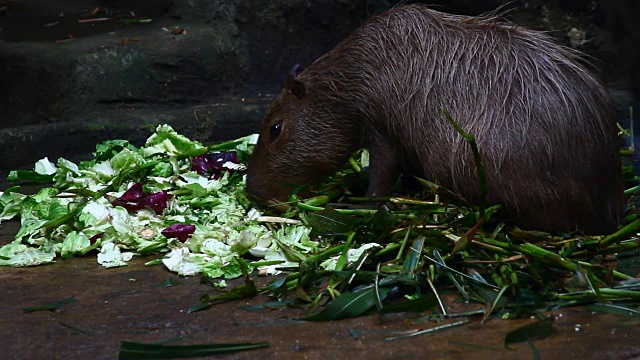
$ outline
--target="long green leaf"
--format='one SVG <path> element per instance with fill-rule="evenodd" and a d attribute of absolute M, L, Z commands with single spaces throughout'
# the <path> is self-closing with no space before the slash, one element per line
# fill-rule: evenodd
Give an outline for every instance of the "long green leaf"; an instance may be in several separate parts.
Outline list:
<path fill-rule="evenodd" d="M 269 342 L 249 343 L 237 343 L 215 344 L 193 345 L 168 345 L 150 344 L 122 341 L 120 346 L 120 350 L 118 356 L 119 359 L 161 359 L 184 358 L 189 358 L 223 354 L 265 348 L 269 346 Z"/>
<path fill-rule="evenodd" d="M 27 307 L 23 307 L 23 311 L 26 312 L 44 311 L 47 310 L 52 311 L 57 309 L 67 304 L 72 303 L 77 301 L 75 298 L 71 297 L 67 298 L 53 302 L 44 304 L 43 305 Z"/>
<path fill-rule="evenodd" d="M 368 288 L 351 293 L 344 293 L 339 296 L 328 305 L 319 313 L 303 318 L 303 320 L 314 321 L 324 321 L 335 320 L 343 318 L 357 317 L 365 313 L 374 307 L 376 303 L 376 294 L 374 288 Z M 380 298 L 384 300 L 391 289 L 389 288 L 380 288 Z"/>

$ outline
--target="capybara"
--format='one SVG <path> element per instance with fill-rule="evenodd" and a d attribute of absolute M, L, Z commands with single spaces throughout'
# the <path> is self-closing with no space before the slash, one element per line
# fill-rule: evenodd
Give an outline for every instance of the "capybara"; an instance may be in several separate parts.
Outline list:
<path fill-rule="evenodd" d="M 370 149 L 370 173 L 369 196 L 382 196 L 390 192 L 400 172 L 408 168 L 416 175 L 458 192 L 474 203 L 480 201 L 479 177 L 469 143 L 460 136 L 444 115 L 448 111 L 465 131 L 474 135 L 484 164 L 488 190 L 487 202 L 503 204 L 504 215 L 524 228 L 548 231 L 582 231 L 591 235 L 615 231 L 624 206 L 622 178 L 613 104 L 605 88 L 578 62 L 579 54 L 554 42 L 544 34 L 501 21 L 493 16 L 472 17 L 452 15 L 435 11 L 423 5 L 411 5 L 393 9 L 372 17 L 332 50 L 301 71 L 296 70 L 286 78 L 282 91 L 267 111 L 255 151 L 248 164 L 247 193 L 263 199 L 285 200 L 298 184 L 316 184 L 344 165 L 354 150 L 364 146 Z"/>

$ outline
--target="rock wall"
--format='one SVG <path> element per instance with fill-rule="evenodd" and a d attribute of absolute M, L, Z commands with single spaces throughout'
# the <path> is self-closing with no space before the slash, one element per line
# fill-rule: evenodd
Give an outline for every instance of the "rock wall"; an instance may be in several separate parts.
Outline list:
<path fill-rule="evenodd" d="M 0 4 L 0 154 L 0 171 L 29 164 L 41 157 L 81 156 L 90 152 L 97 141 L 117 137 L 125 137 L 140 143 L 157 123 L 169 123 L 187 135 L 206 143 L 257 131 L 264 111 L 288 69 L 294 64 L 308 64 L 337 44 L 369 16 L 397 5 L 398 1 L 370 0 L 313 1 L 309 0 L 152 0 L 141 2 L 118 0 L 29 0 Z M 566 0 L 515 0 L 505 4 L 500 0 L 430 0 L 430 4 L 449 12 L 474 15 L 500 7 L 510 20 L 532 28 L 548 30 L 562 42 L 569 44 L 569 33 L 575 28 L 579 48 L 595 58 L 594 64 L 613 88 L 640 90 L 640 72 L 636 67 L 640 37 L 637 22 L 640 5 L 628 1 Z M 623 93 L 618 97 L 622 106 L 632 102 Z"/>

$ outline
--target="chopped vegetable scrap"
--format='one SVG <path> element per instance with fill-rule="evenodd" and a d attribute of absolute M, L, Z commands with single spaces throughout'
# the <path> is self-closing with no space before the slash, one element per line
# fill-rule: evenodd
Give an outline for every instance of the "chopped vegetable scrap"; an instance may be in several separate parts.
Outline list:
<path fill-rule="evenodd" d="M 34 171 L 13 171 L 9 180 L 30 180 L 49 185 L 34 195 L 20 194 L 18 186 L 5 190 L 0 197 L 0 222 L 19 216 L 23 224 L 14 241 L 0 248 L 0 265 L 29 266 L 52 262 L 57 257 L 81 255 L 96 251 L 98 262 L 106 267 L 123 266 L 135 255 L 166 253 L 163 262 L 170 270 L 183 275 L 203 274 L 207 276 L 233 278 L 241 274 L 237 259 L 250 251 L 270 260 L 268 266 L 259 267 L 265 273 L 279 273 L 279 266 L 292 266 L 274 239 L 293 248 L 315 250 L 317 245 L 309 240 L 309 229 L 302 225 L 282 225 L 278 228 L 258 222 L 259 213 L 244 196 L 244 165 L 258 136 L 253 135 L 208 148 L 177 133 L 170 126 L 161 125 L 142 147 L 138 148 L 123 140 L 113 140 L 98 144 L 92 160 L 76 164 L 62 158 L 54 163 L 45 158 L 36 163 Z"/>
<path fill-rule="evenodd" d="M 423 191 L 413 195 L 376 198 L 359 197 L 366 179 L 369 158 L 366 149 L 355 153 L 343 170 L 315 190 L 318 196 L 303 200 L 294 194 L 287 203 L 277 204 L 277 211 L 258 210 L 245 195 L 245 166 L 258 137 L 254 135 L 206 147 L 175 132 L 170 126 L 160 125 L 141 148 L 121 139 L 98 143 L 93 159 L 76 164 L 61 157 L 54 163 L 45 158 L 37 162 L 33 171 L 11 171 L 9 181 L 32 181 L 46 185 L 34 195 L 21 194 L 17 185 L 0 193 L 0 222 L 19 217 L 22 225 L 13 242 L 0 247 L 0 265 L 27 266 L 53 262 L 55 258 L 97 254 L 97 261 L 105 267 L 123 266 L 135 256 L 161 253 L 163 266 L 181 275 L 202 275 L 212 278 L 235 278 L 255 271 L 259 274 L 289 273 L 259 290 L 246 276 L 244 290 L 206 299 L 192 311 L 205 309 L 219 301 L 262 292 L 278 295 L 295 291 L 296 298 L 315 307 L 331 302 L 305 320 L 330 320 L 377 312 L 437 310 L 437 318 L 483 315 L 483 321 L 494 314 L 504 318 L 537 314 L 541 311 L 580 304 L 617 302 L 616 307 L 630 314 L 639 314 L 640 286 L 638 275 L 640 212 L 631 205 L 618 232 L 589 237 L 578 234 L 553 234 L 522 230 L 493 216 L 500 206 L 482 202 L 481 207 L 471 204 L 458 195 L 426 180 L 418 179 Z M 465 303 L 477 303 L 477 308 L 461 313 L 451 312 L 451 297 L 443 295 L 453 293 Z M 630 204 L 637 204 L 638 186 L 625 191 Z M 628 183 L 637 185 L 637 179 L 625 168 Z"/>

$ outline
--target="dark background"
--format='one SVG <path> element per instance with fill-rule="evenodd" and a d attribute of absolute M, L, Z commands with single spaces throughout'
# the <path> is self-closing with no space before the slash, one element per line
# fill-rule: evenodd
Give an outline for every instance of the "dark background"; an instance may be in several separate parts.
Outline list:
<path fill-rule="evenodd" d="M 62 156 L 72 159 L 87 157 L 97 142 L 112 138 L 126 138 L 140 144 L 160 122 L 171 124 L 180 132 L 206 143 L 236 137 L 257 131 L 264 111 L 279 88 L 284 75 L 293 64 L 307 65 L 337 44 L 369 16 L 397 5 L 399 1 L 349 0 L 321 1 L 299 0 L 195 0 L 189 1 L 167 0 L 131 1 L 44 0 L 18 1 L 0 0 L 0 171 L 27 166 L 45 155 L 52 159 Z M 579 46 L 612 92 L 623 119 L 640 92 L 640 74 L 635 65 L 638 58 L 640 4 L 632 1 L 542 0 L 508 2 L 493 0 L 434 0 L 426 2 L 443 11 L 473 15 L 497 9 L 509 20 L 534 29 L 549 31 L 559 42 L 569 45 L 569 32 L 573 29 L 583 36 Z M 425 1 L 403 1 L 407 4 Z"/>

